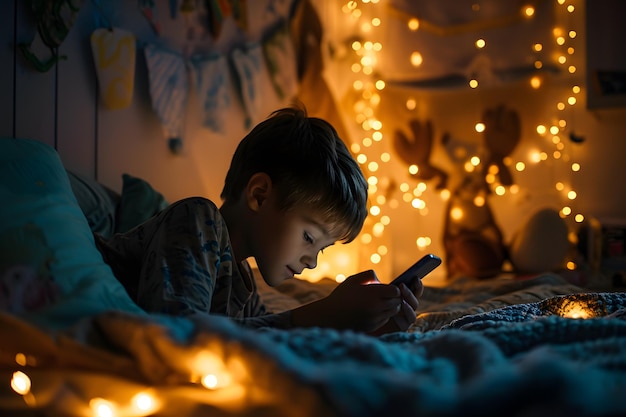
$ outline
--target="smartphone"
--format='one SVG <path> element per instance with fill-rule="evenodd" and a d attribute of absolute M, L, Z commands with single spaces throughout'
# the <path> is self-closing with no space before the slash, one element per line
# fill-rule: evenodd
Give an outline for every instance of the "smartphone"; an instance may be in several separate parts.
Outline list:
<path fill-rule="evenodd" d="M 406 284 L 410 288 L 412 288 L 412 284 L 415 279 L 420 279 L 424 277 L 440 265 L 442 262 L 441 258 L 433 254 L 427 254 L 392 281 L 391 284 L 398 285 L 402 283 Z"/>

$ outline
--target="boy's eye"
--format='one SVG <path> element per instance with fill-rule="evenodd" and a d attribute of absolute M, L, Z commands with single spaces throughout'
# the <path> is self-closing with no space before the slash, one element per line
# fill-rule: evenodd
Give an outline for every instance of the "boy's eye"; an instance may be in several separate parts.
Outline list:
<path fill-rule="evenodd" d="M 306 242 L 310 244 L 313 244 L 314 240 L 312 236 L 306 232 L 304 232 L 303 237 Z"/>

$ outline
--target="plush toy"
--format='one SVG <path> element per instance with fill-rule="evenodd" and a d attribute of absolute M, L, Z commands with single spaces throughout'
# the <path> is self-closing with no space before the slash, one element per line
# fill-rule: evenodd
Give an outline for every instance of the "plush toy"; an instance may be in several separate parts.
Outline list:
<path fill-rule="evenodd" d="M 430 180 L 437 177 L 436 189 L 444 189 L 447 185 L 447 179 L 448 175 L 442 170 L 433 165 L 430 160 L 434 136 L 432 122 L 429 120 L 423 122 L 417 119 L 413 119 L 409 121 L 409 125 L 411 132 L 411 137 L 407 136 L 402 130 L 396 130 L 393 139 L 393 147 L 399 158 L 409 166 L 413 165 L 417 166 L 418 170 L 415 177 L 425 180 Z"/>
<path fill-rule="evenodd" d="M 513 185 L 513 176 L 503 160 L 515 149 L 521 138 L 521 125 L 519 116 L 516 111 L 503 105 L 484 110 L 483 117 L 485 127 L 483 147 L 466 144 L 447 133 L 442 134 L 442 143 L 453 165 L 459 168 L 451 178 L 457 185 L 452 190 L 446 209 L 442 240 L 445 253 L 445 260 L 448 277 L 467 276 L 478 278 L 490 278 L 502 273 L 506 261 L 510 262 L 514 272 L 523 274 L 550 271 L 560 268 L 569 249 L 567 226 L 554 209 L 541 209 L 533 213 L 508 244 L 504 240 L 502 231 L 497 222 L 489 203 L 491 188 L 486 179 L 487 173 L 493 173 L 490 167 L 496 165 L 498 182 L 503 185 Z M 429 160 L 433 143 L 433 127 L 431 121 L 410 120 L 411 138 L 399 131 L 395 133 L 393 147 L 404 163 L 417 165 L 419 170 L 416 176 L 424 180 L 437 179 L 436 188 L 447 188 L 449 174 L 431 164 Z M 479 154 L 484 160 L 475 171 L 467 172 L 463 167 L 470 157 Z"/>
<path fill-rule="evenodd" d="M 531 215 L 514 235 L 509 246 L 509 256 L 511 264 L 516 272 L 530 274 L 556 270 L 562 267 L 566 256 L 570 248 L 570 243 L 568 237 L 568 226 L 556 210 L 549 208 L 542 208 Z"/>
<path fill-rule="evenodd" d="M 3 231 L 0 235 L 0 310 L 16 314 L 37 310 L 55 301 L 59 294 L 59 290 L 51 278 L 50 268 L 54 258 L 52 251 L 48 246 L 43 231 L 32 223 L 22 226 Z"/>
<path fill-rule="evenodd" d="M 500 105 L 494 108 L 486 109 L 483 115 L 483 122 L 485 125 L 485 130 L 483 135 L 485 145 L 488 151 L 485 166 L 489 167 L 493 165 L 497 166 L 499 180 L 502 185 L 509 186 L 513 184 L 512 174 L 504 163 L 504 158 L 512 152 L 519 142 L 521 138 L 521 125 L 518 113 L 514 110 L 510 109 L 503 105 Z"/>
<path fill-rule="evenodd" d="M 453 192 L 448 202 L 444 224 L 443 241 L 447 273 L 448 277 L 463 275 L 479 278 L 490 278 L 500 273 L 507 254 L 501 230 L 496 221 L 487 199 L 489 190 L 483 176 L 479 173 L 467 174 Z"/>

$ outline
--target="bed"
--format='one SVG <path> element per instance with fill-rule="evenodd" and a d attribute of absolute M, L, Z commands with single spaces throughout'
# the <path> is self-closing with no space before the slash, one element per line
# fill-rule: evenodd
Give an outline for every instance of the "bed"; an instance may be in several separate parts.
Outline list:
<path fill-rule="evenodd" d="M 327 329 L 242 329 L 223 317 L 184 319 L 146 313 L 133 304 L 96 251 L 91 231 L 116 232 L 123 216 L 133 222 L 168 203 L 142 179 L 127 177 L 121 195 L 103 187 L 96 190 L 92 182 L 65 170 L 54 149 L 31 139 L 0 138 L 0 256 L 5 299 L 11 265 L 28 266 L 35 275 L 23 297 L 38 291 L 44 295 L 32 309 L 4 302 L 0 317 L 0 414 L 16 416 L 369 416 L 414 415 L 443 416 L 470 415 L 497 416 L 626 416 L 626 293 L 616 291 L 604 292 L 576 286 L 557 274 L 543 273 L 525 277 L 499 276 L 486 281 L 462 276 L 441 287 L 426 287 L 416 320 L 408 332 L 376 337 Z M 325 278 L 317 283 L 294 279 L 272 289 L 259 280 L 259 289 L 267 307 L 277 312 L 327 295 L 337 284 Z"/>

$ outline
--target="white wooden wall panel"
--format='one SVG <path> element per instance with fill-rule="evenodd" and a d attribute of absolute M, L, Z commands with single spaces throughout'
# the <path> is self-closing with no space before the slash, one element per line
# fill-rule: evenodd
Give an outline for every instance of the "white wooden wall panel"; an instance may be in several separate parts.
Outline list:
<path fill-rule="evenodd" d="M 57 150 L 64 164 L 76 172 L 91 177 L 97 177 L 96 163 L 97 127 L 96 123 L 98 106 L 97 101 L 97 84 L 91 52 L 89 34 L 94 31 L 95 21 L 91 13 L 94 6 L 92 1 L 85 1 L 70 32 L 60 48 L 60 52 L 68 58 L 58 63 L 57 120 Z"/>
<path fill-rule="evenodd" d="M 14 61 L 14 50 L 15 10 L 13 2 L 7 2 L 0 16 L 0 39 L 2 39 L 0 46 L 0 137 L 10 137 L 14 135 L 14 101 L 14 92 L 13 83 L 15 66 Z"/>
<path fill-rule="evenodd" d="M 56 80 L 57 70 L 56 66 L 46 73 L 40 73 L 27 64 L 19 50 L 16 54 L 16 64 L 15 87 L 17 93 L 15 100 L 15 136 L 39 140 L 52 146 L 56 146 L 56 123 L 55 119 L 56 99 Z M 17 25 L 16 38 L 17 42 L 31 42 L 36 32 L 35 22 L 31 19 L 32 15 L 27 9 L 31 2 L 18 0 L 14 2 L 17 9 Z"/>

